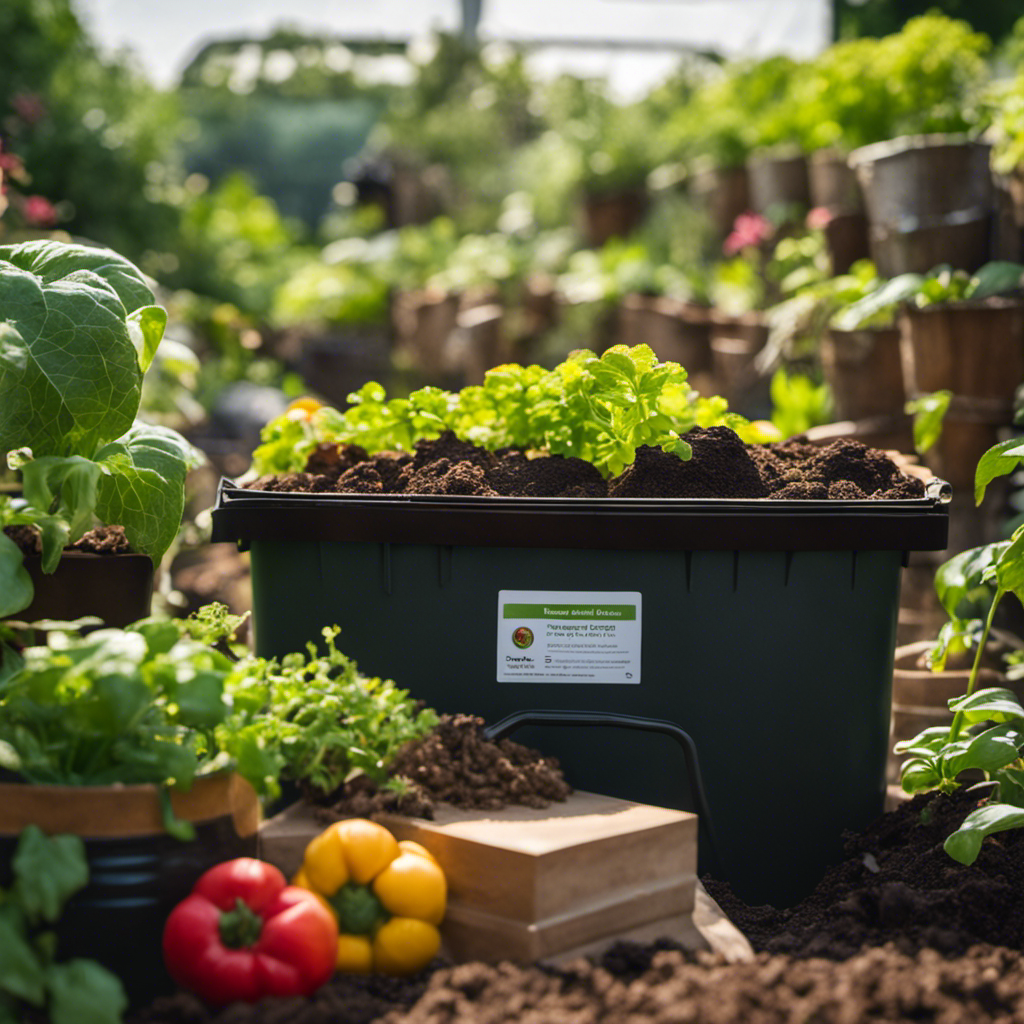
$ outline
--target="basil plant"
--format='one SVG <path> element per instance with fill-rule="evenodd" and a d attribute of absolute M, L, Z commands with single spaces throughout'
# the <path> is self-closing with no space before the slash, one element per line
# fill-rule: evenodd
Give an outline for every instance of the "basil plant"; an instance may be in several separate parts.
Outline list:
<path fill-rule="evenodd" d="M 981 662 L 998 606 L 1008 593 L 1024 603 L 1024 526 L 1009 539 L 964 551 L 942 565 L 936 573 L 936 591 L 951 620 L 941 631 L 936 661 L 940 668 L 951 642 L 976 645 L 966 694 L 948 702 L 954 717 L 949 727 L 930 727 L 912 739 L 896 745 L 896 752 L 908 756 L 901 767 L 901 786 L 908 794 L 936 790 L 949 793 L 961 786 L 960 777 L 967 770 L 982 774 L 988 799 L 966 817 L 960 828 L 947 838 L 943 847 L 952 858 L 964 864 L 974 863 L 986 835 L 1024 826 L 1024 708 L 1012 690 L 1000 687 L 976 688 Z M 1015 470 L 1024 458 L 1024 439 L 1017 437 L 996 445 L 982 456 L 975 474 L 975 499 L 979 505 L 990 482 Z"/>
<path fill-rule="evenodd" d="M 199 461 L 198 453 L 176 431 L 136 422 L 143 377 L 163 336 L 166 320 L 141 272 L 129 261 L 107 249 L 47 240 L 0 246 L 0 457 L 21 473 L 23 499 L 0 498 L 0 618 L 17 613 L 32 602 L 32 586 L 16 544 L 1 531 L 4 526 L 28 525 L 40 532 L 43 572 L 53 573 L 65 548 L 98 523 L 123 526 L 132 549 L 158 562 L 176 535 L 183 511 L 185 472 Z"/>

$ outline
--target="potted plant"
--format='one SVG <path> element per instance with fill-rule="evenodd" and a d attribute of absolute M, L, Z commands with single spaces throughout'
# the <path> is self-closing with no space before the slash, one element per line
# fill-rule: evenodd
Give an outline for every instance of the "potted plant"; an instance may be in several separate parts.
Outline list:
<path fill-rule="evenodd" d="M 758 865 L 733 863 L 726 871 L 746 891 L 785 901 L 806 884 L 834 849 L 843 827 L 879 812 L 883 793 L 897 596 L 904 550 L 945 545 L 945 507 L 936 487 L 916 499 L 850 501 L 612 497 L 496 497 L 478 493 L 388 494 L 367 475 L 364 493 L 285 493 L 288 482 L 264 478 L 254 490 L 224 486 L 214 515 L 214 539 L 239 541 L 251 551 L 256 649 L 265 655 L 315 637 L 313 623 L 326 614 L 343 625 L 347 644 L 362 662 L 383 667 L 438 710 L 467 710 L 493 721 L 520 709 L 606 710 L 677 723 L 696 741 L 716 830 L 727 848 L 739 849 L 755 833 L 766 853 Z M 368 384 L 345 414 L 327 410 L 270 424 L 256 468 L 293 472 L 319 443 L 346 441 L 371 452 L 399 448 L 410 455 L 381 458 L 380 474 L 408 468 L 420 454 L 414 442 L 449 429 L 494 451 L 542 456 L 538 471 L 565 462 L 579 471 L 581 491 L 634 467 L 639 444 L 642 460 L 666 459 L 665 478 L 691 449 L 686 430 L 695 422 L 741 424 L 720 399 L 693 401 L 682 366 L 660 363 L 642 347 L 581 354 L 556 368 L 503 366 L 489 372 L 483 385 L 452 395 L 428 389 L 391 401 L 377 384 Z M 840 745 L 852 762 L 842 800 L 811 773 L 787 827 L 763 799 L 765 775 L 755 797 L 741 782 L 746 769 L 735 754 L 769 713 L 781 713 L 790 727 L 794 708 L 817 706 L 824 662 L 829 664 L 832 719 L 826 746 Z M 559 754 L 586 789 L 676 807 L 686 771 L 673 747 L 655 751 L 656 740 L 612 737 L 599 743 L 564 735 L 530 742 Z M 514 617 L 546 606 L 570 618 L 578 605 L 580 624 L 607 625 L 609 618 L 631 623 L 617 642 L 629 648 L 613 677 L 550 678 L 538 638 L 548 644 L 547 619 L 519 634 Z M 791 781 L 809 755 L 806 746 L 771 767 Z M 679 684 L 681 651 L 666 636 L 685 636 L 685 675 L 715 681 L 712 687 Z M 537 676 L 497 682 L 538 656 Z M 854 648 L 828 649 L 852 627 L 864 638 Z M 788 654 L 777 662 L 761 655 L 782 643 Z M 795 857 L 791 827 L 808 830 Z M 431 670 L 434 650 L 443 652 L 445 671 Z"/>
<path fill-rule="evenodd" d="M 146 620 L 124 629 L 100 629 L 83 637 L 72 631 L 50 631 L 46 645 L 20 649 L 8 645 L 0 669 L 0 792 L 0 869 L 6 872 L 22 829 L 32 823 L 48 834 L 75 834 L 84 840 L 91 881 L 70 903 L 60 923 L 60 945 L 65 954 L 95 956 L 123 979 L 133 1000 L 148 998 L 168 984 L 160 959 L 160 933 L 166 915 L 204 869 L 229 856 L 254 855 L 260 806 L 251 783 L 226 770 L 236 764 L 260 789 L 267 789 L 268 762 L 252 739 L 231 739 L 233 757 L 216 734 L 233 710 L 225 696 L 225 681 L 234 663 L 208 644 L 188 637 L 177 623 Z M 3 639 L 9 642 L 15 634 L 5 629 Z"/>
<path fill-rule="evenodd" d="M 1024 303 L 1017 297 L 1024 268 L 1016 263 L 990 262 L 972 275 L 946 266 L 935 267 L 927 274 L 903 274 L 885 283 L 849 308 L 842 316 L 851 323 L 898 302 L 903 372 L 908 400 L 945 390 L 952 396 L 938 442 L 928 455 L 929 466 L 955 486 L 971 487 L 979 457 L 995 442 L 998 428 L 1011 422 L 1014 391 L 1024 377 Z"/>
<path fill-rule="evenodd" d="M 0 616 L 70 619 L 96 612 L 121 625 L 147 612 L 153 569 L 176 535 L 181 519 L 186 471 L 199 460 L 196 451 L 174 430 L 135 422 L 143 376 L 161 340 L 166 318 L 137 267 L 109 250 L 47 240 L 0 247 L 0 449 L 10 467 L 20 472 L 23 499 L 0 497 L 0 527 L 27 527 L 41 551 L 25 555 L 11 537 L 0 532 Z M 96 521 L 122 527 L 133 554 L 121 559 L 63 553 L 66 546 L 90 531 Z M 67 581 L 48 587 L 46 578 L 59 571 Z M 58 603 L 45 606 L 42 594 L 33 602 L 36 587 Z M 128 598 L 128 606 L 118 608 L 117 596 Z"/>

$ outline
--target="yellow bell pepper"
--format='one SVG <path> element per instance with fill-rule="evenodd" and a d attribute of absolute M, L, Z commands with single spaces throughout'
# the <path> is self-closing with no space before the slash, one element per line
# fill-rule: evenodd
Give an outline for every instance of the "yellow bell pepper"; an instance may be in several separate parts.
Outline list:
<path fill-rule="evenodd" d="M 364 819 L 351 819 L 334 823 L 307 845 L 302 866 L 292 881 L 320 897 L 339 921 L 338 970 L 351 973 L 411 974 L 423 968 L 437 953 L 441 942 L 438 927 L 445 913 L 447 890 L 443 871 L 428 850 L 412 841 L 398 842 L 384 827 Z"/>

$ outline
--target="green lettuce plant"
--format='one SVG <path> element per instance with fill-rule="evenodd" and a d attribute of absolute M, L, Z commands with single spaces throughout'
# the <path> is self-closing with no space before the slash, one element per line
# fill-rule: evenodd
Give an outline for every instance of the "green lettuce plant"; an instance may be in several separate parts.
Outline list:
<path fill-rule="evenodd" d="M 99 522 L 123 527 L 132 548 L 158 562 L 174 538 L 182 518 L 185 474 L 200 456 L 176 431 L 136 422 L 144 372 L 152 361 L 166 325 L 166 313 L 157 305 L 143 275 L 133 264 L 109 250 L 53 241 L 36 241 L 0 247 L 0 455 L 22 475 L 23 501 L 6 499 L 0 507 L 0 525 L 33 525 L 41 535 L 43 572 L 53 572 L 64 549 Z M 0 532 L 0 578 L 17 581 L 19 599 L 0 600 L 0 614 L 8 615 L 25 607 L 26 577 L 18 547 Z"/>
<path fill-rule="evenodd" d="M 896 746 L 896 752 L 908 755 L 901 767 L 901 785 L 908 794 L 927 791 L 954 792 L 961 784 L 959 777 L 967 770 L 981 771 L 991 792 L 984 804 L 968 814 L 959 828 L 945 840 L 944 849 L 954 859 L 969 866 L 977 857 L 985 836 L 1024 825 L 1024 708 L 1011 690 L 995 687 L 976 690 L 978 675 L 998 605 L 1008 593 L 1024 603 L 1024 527 L 1017 529 L 1011 538 L 962 552 L 941 566 L 936 575 L 936 591 L 952 622 L 939 641 L 944 648 L 953 639 L 965 640 L 976 647 L 966 694 L 948 702 L 954 717 L 949 727 L 933 727 Z M 975 500 L 980 504 L 991 481 L 1014 471 L 1024 457 L 1024 441 L 1016 437 L 992 447 L 980 459 L 975 476 Z M 980 599 L 987 606 L 977 627 L 970 619 Z"/>
<path fill-rule="evenodd" d="M 467 387 L 455 394 L 431 386 L 417 390 L 407 398 L 388 399 L 384 387 L 372 381 L 349 397 L 353 405 L 344 412 L 322 407 L 309 416 L 289 412 L 267 424 L 261 436 L 263 443 L 254 451 L 253 468 L 259 474 L 301 471 L 317 443 L 357 443 L 371 453 L 386 450 L 411 450 L 417 440 L 435 438 L 448 429 L 466 441 L 494 450 L 509 447 L 578 457 L 590 462 L 608 477 L 617 474 L 633 461 L 638 446 L 654 444 L 687 460 L 692 452 L 682 435 L 694 426 L 726 424 L 742 432 L 750 426 L 744 418 L 728 412 L 726 402 L 702 399 L 688 386 L 686 369 L 676 363 L 659 361 L 648 345 L 614 346 L 599 357 L 584 349 L 549 371 L 540 366 L 503 365 L 487 371 L 483 385 Z"/>

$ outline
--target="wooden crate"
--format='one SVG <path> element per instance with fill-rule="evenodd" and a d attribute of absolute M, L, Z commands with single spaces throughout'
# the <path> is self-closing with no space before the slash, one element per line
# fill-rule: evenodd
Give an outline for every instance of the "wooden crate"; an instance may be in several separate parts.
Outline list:
<path fill-rule="evenodd" d="M 543 809 L 512 807 L 496 812 L 468 811 L 440 804 L 434 822 L 387 814 L 376 818 L 400 839 L 412 839 L 429 849 L 444 869 L 449 885 L 449 906 L 442 929 L 446 952 L 456 960 L 559 959 L 595 951 L 615 938 L 630 937 L 643 942 L 665 934 L 692 948 L 719 948 L 725 934 L 738 959 L 745 955 L 745 941 L 725 920 L 703 892 L 699 917 L 706 929 L 695 927 L 697 820 L 695 815 L 578 791 L 566 801 Z M 307 842 L 325 826 L 308 806 L 296 805 L 265 824 L 261 832 L 261 855 L 290 875 L 298 868 Z M 704 933 L 713 924 L 716 942 Z"/>

